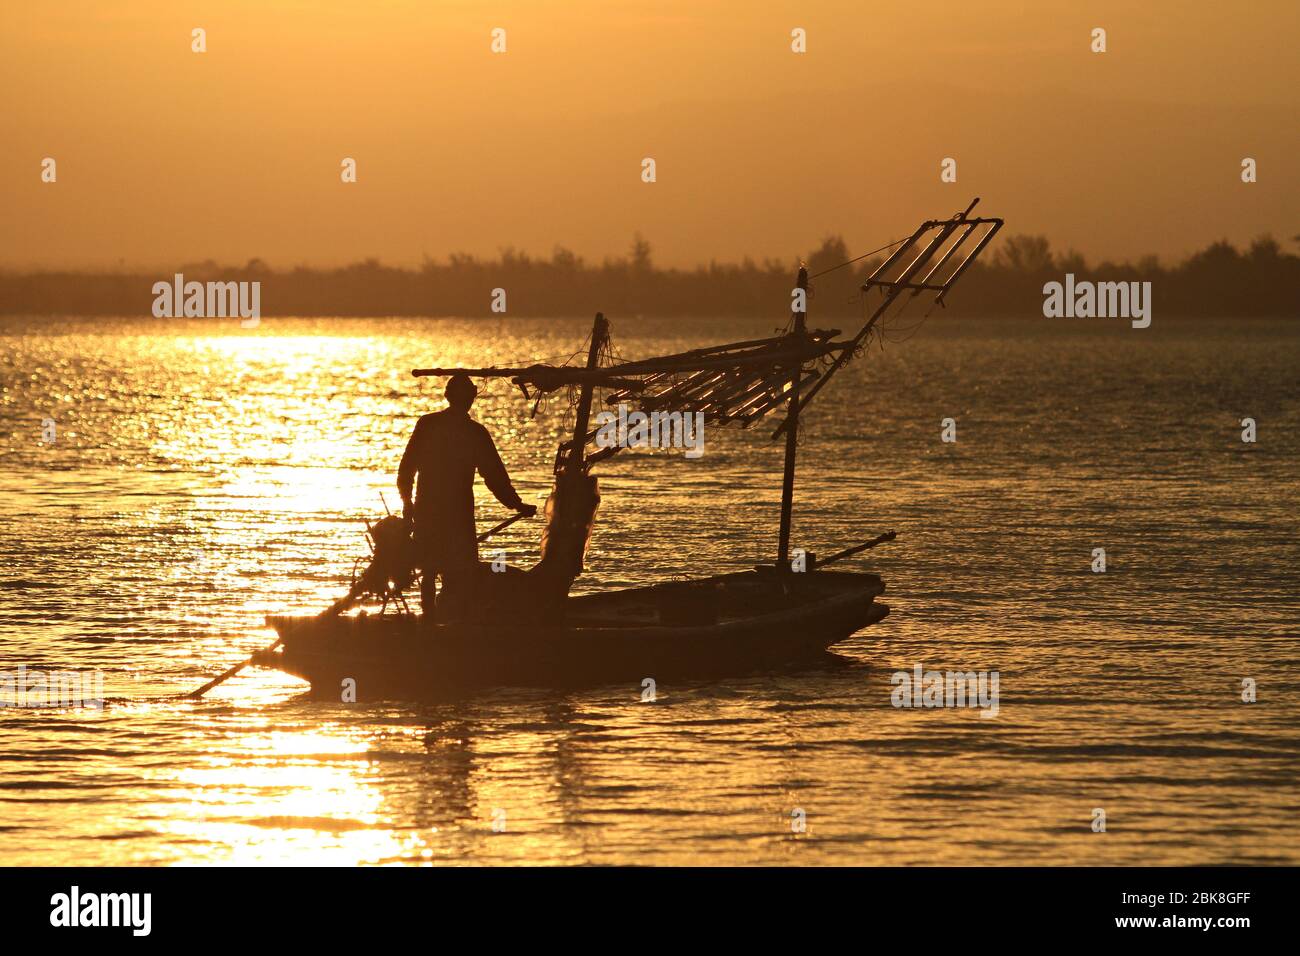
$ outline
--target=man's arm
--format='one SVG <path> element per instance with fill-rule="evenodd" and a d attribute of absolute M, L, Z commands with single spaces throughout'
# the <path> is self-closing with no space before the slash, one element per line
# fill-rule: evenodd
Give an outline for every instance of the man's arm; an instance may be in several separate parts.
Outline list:
<path fill-rule="evenodd" d="M 397 475 L 397 486 L 404 505 L 408 505 L 412 502 L 415 479 L 418 470 L 418 449 L 422 439 L 422 433 L 423 419 L 419 419 L 408 442 L 400 463 Z"/>
<path fill-rule="evenodd" d="M 524 503 L 514 488 L 489 432 L 484 428 L 482 432 L 482 445 L 476 466 L 489 489 L 504 506 L 513 510 L 536 513 L 536 507 Z"/>

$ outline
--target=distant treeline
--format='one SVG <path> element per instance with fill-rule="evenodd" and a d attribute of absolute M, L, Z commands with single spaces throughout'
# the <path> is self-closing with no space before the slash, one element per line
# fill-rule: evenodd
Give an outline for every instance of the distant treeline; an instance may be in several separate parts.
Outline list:
<path fill-rule="evenodd" d="M 637 235 L 627 256 L 592 265 L 561 247 L 549 258 L 536 258 L 508 247 L 493 261 L 455 253 L 445 262 L 427 258 L 419 268 L 392 268 L 372 259 L 344 267 L 272 270 L 257 258 L 240 267 L 225 267 L 211 261 L 183 264 L 168 273 L 0 272 L 0 314 L 153 315 L 154 284 L 182 272 L 186 281 L 261 281 L 261 315 L 344 316 L 423 315 L 493 316 L 494 289 L 505 289 L 505 314 L 515 316 L 572 316 L 604 311 L 614 315 L 707 316 L 758 316 L 786 310 L 797 267 L 794 261 L 711 263 L 691 269 L 655 268 L 649 244 Z M 1271 237 L 1261 237 L 1242 252 L 1224 240 L 1170 266 L 1148 256 L 1135 263 L 1088 263 L 1077 253 L 1054 254 L 1045 237 L 1019 235 L 997 242 L 990 255 L 967 272 L 948 299 L 949 312 L 960 315 L 1040 314 L 1044 284 L 1072 272 L 1078 280 L 1151 282 L 1154 308 L 1165 315 L 1300 315 L 1300 257 L 1287 252 Z M 811 316 L 858 316 L 857 285 L 882 259 L 866 259 L 813 280 Z M 811 275 L 842 263 L 853 255 L 840 237 L 832 236 L 805 258 Z"/>

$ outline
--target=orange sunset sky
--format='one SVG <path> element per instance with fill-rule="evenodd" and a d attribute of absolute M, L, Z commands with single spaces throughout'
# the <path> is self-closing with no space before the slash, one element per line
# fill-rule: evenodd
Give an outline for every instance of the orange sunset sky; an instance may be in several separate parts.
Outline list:
<path fill-rule="evenodd" d="M 1266 231 L 1287 242 L 1300 231 L 1299 3 L 1289 0 L 1247 2 L 972 2 L 536 0 L 490 3 L 467 0 L 274 0 L 55 2 L 5 3 L 0 11 L 0 191 L 4 209 L 0 266 L 164 266 L 206 258 L 239 263 L 257 255 L 274 265 L 335 264 L 371 256 L 399 265 L 461 251 L 492 257 L 504 245 L 546 256 L 559 243 L 592 260 L 624 254 L 635 231 L 651 240 L 659 264 L 790 256 L 838 231 L 857 253 L 909 232 L 920 218 L 953 213 L 979 194 L 983 212 L 1006 217 L 1009 232 L 1041 233 L 1090 257 L 1179 256 L 1221 237 L 1241 244 Z M 341 158 L 357 159 L 359 183 L 340 183 Z M 1258 160 L 1259 183 L 1240 182 L 1242 157 Z M 958 160 L 958 183 L 939 182 L 942 158 Z M 1107 29 L 1108 53 L 1089 52 L 1092 28 Z M 807 30 L 808 53 L 791 53 L 790 30 Z M 640 181 L 641 159 L 657 160 L 658 183 Z M 193 27 L 206 29 L 208 53 L 190 52 Z M 45 156 L 57 159 L 58 182 L 39 181 Z M 493 27 L 507 30 L 507 53 L 489 50 Z"/>

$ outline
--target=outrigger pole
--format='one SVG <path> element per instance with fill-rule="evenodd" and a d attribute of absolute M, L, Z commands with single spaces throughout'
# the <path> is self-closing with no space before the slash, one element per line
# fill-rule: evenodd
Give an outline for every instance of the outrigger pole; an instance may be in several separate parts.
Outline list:
<path fill-rule="evenodd" d="M 788 567 L 798 430 L 800 377 L 797 373 L 790 386 L 787 416 L 785 420 L 786 438 L 777 564 L 780 569 Z M 798 273 L 797 290 L 792 306 L 793 320 L 792 335 L 801 341 L 806 335 L 808 273 L 806 267 L 801 266 Z"/>
<path fill-rule="evenodd" d="M 977 196 L 965 210 L 947 220 L 927 220 L 885 260 L 860 286 L 864 294 L 873 287 L 882 289 L 886 296 L 869 319 L 850 341 L 834 343 L 839 355 L 803 397 L 798 406 L 773 432 L 772 438 L 779 437 L 782 431 L 797 423 L 797 412 L 807 405 L 837 372 L 855 355 L 879 320 L 885 315 L 904 292 L 911 291 L 912 299 L 924 292 L 937 292 L 935 302 L 942 307 L 947 292 L 973 263 L 1003 225 L 1003 219 L 970 217 L 979 200 Z M 943 277 L 944 269 L 970 237 L 979 234 L 972 250 Z"/>

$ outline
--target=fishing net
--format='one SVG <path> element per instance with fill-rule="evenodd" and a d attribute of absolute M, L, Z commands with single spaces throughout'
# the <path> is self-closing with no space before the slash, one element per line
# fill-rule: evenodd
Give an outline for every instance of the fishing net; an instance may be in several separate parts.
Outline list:
<path fill-rule="evenodd" d="M 545 507 L 546 525 L 541 538 L 541 559 L 535 571 L 540 571 L 558 582 L 563 581 L 566 593 L 573 580 L 581 573 L 594 524 L 595 514 L 600 502 L 598 479 L 590 474 L 566 472 L 558 474 L 553 493 L 548 497 Z"/>

